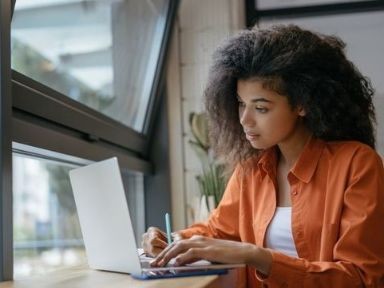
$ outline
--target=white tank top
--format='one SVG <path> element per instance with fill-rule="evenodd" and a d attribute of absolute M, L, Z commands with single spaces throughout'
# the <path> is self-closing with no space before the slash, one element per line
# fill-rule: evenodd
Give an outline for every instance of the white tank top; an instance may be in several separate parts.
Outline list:
<path fill-rule="evenodd" d="M 266 233 L 266 237 L 265 241 L 266 247 L 271 249 L 276 250 L 290 256 L 298 257 L 292 234 L 291 223 L 291 207 L 277 207 L 274 216 L 271 221 L 267 229 Z"/>

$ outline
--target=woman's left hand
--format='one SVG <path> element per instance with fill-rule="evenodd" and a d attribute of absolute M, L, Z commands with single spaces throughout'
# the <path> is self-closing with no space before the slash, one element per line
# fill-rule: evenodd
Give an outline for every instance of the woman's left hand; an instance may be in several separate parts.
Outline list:
<path fill-rule="evenodd" d="M 232 264 L 242 263 L 246 264 L 250 264 L 252 259 L 257 253 L 258 247 L 252 244 L 248 243 L 217 239 L 200 236 L 193 236 L 193 237 L 175 242 L 165 248 L 156 258 L 151 264 L 153 266 L 164 266 L 173 258 L 175 258 L 175 265 L 179 266 L 194 262 L 201 259 L 207 260 L 213 262 Z"/>

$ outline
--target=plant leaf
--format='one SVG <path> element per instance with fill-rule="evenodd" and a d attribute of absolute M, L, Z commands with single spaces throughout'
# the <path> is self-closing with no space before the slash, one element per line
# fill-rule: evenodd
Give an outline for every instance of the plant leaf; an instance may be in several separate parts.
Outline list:
<path fill-rule="evenodd" d="M 204 112 L 200 113 L 194 113 L 192 112 L 189 119 L 192 133 L 197 142 L 206 150 L 208 150 L 210 146 L 209 143 L 208 122 L 206 115 Z"/>

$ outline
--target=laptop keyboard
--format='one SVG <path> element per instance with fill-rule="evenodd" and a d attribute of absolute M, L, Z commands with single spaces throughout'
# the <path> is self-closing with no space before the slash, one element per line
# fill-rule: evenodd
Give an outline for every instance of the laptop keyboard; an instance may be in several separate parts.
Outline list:
<path fill-rule="evenodd" d="M 143 255 L 140 255 L 140 259 L 141 267 L 144 268 L 151 268 L 150 262 L 154 260 L 154 258 Z M 165 266 L 169 267 L 172 267 L 174 263 L 174 259 L 170 259 L 172 260 Z"/>

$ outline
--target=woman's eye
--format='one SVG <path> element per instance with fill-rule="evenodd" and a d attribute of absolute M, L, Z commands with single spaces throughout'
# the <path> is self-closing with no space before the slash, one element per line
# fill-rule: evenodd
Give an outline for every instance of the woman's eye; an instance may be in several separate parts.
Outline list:
<path fill-rule="evenodd" d="M 256 107 L 256 110 L 261 113 L 264 113 L 268 112 L 268 109 L 263 107 Z"/>

